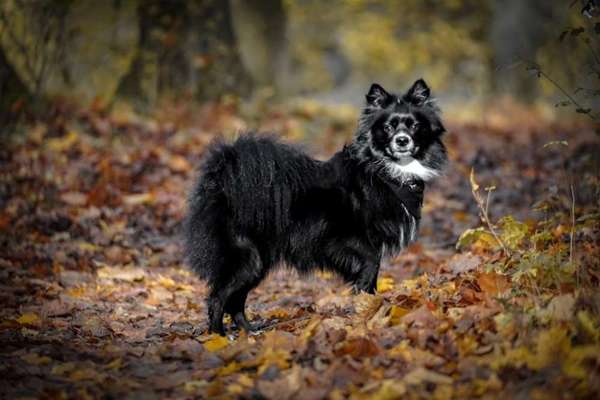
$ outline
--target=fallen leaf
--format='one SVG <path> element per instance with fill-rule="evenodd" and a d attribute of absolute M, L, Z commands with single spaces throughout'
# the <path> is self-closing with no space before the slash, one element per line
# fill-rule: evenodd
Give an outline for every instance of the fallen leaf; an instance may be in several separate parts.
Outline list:
<path fill-rule="evenodd" d="M 461 253 L 453 256 L 448 263 L 447 268 L 449 272 L 455 275 L 460 275 L 477 269 L 477 268 L 481 263 L 481 257 L 474 255 L 470 253 Z"/>
<path fill-rule="evenodd" d="M 488 273 L 482 273 L 477 277 L 477 282 L 482 291 L 494 296 L 501 294 L 510 289 L 511 285 L 507 277 L 503 275 L 498 274 L 494 272 L 490 272 Z"/>
<path fill-rule="evenodd" d="M 97 276 L 100 278 L 128 281 L 130 282 L 137 281 L 141 281 L 145 278 L 146 272 L 141 268 L 131 266 L 123 267 L 113 267 L 105 266 L 97 270 Z"/>
<path fill-rule="evenodd" d="M 51 370 L 51 374 L 56 375 L 64 376 L 64 375 L 68 374 L 76 368 L 76 366 L 74 362 L 66 362 L 68 363 L 57 364 L 59 365 L 54 365 Z"/>
<path fill-rule="evenodd" d="M 351 338 L 344 342 L 336 351 L 336 355 L 349 355 L 355 358 L 359 359 L 365 357 L 371 357 L 375 356 L 380 353 L 380 350 L 376 343 L 370 339 L 362 337 L 358 337 L 354 338 Z"/>
<path fill-rule="evenodd" d="M 148 204 L 154 202 L 155 198 L 154 194 L 152 193 L 139 193 L 141 194 L 136 194 L 124 195 L 123 198 L 123 203 L 127 205 L 133 205 L 133 206 L 137 205 Z"/>
<path fill-rule="evenodd" d="M 382 277 L 377 280 L 377 292 L 380 293 L 384 293 L 389 291 L 393 289 L 394 287 L 394 279 L 390 277 Z"/>
<path fill-rule="evenodd" d="M 406 385 L 401 381 L 394 379 L 386 379 L 381 382 L 379 389 L 369 395 L 368 398 L 371 400 L 394 400 L 403 398 L 407 391 Z"/>
<path fill-rule="evenodd" d="M 169 158 L 168 164 L 171 170 L 175 171 L 176 172 L 187 172 L 191 170 L 192 169 L 192 165 L 183 157 L 182 156 L 174 155 Z"/>
<path fill-rule="evenodd" d="M 39 354 L 35 353 L 29 353 L 22 355 L 20 358 L 30 364 L 35 365 L 46 365 L 53 361 L 50 357 L 44 356 L 40 356 Z"/>
<path fill-rule="evenodd" d="M 424 328 L 433 328 L 438 326 L 440 321 L 433 314 L 426 304 L 422 306 L 400 318 L 400 322 L 417 327 Z"/>
<path fill-rule="evenodd" d="M 74 206 L 82 206 L 86 205 L 87 201 L 87 194 L 79 192 L 67 192 L 62 194 L 61 193 L 60 199 L 64 202 L 69 205 Z"/>
<path fill-rule="evenodd" d="M 212 338 L 204 342 L 203 345 L 206 350 L 210 352 L 215 352 L 220 350 L 227 346 L 228 346 L 229 342 L 227 338 L 222 336 L 217 335 Z"/>
<path fill-rule="evenodd" d="M 389 312 L 390 317 L 390 321 L 392 325 L 396 325 L 400 323 L 402 318 L 410 312 L 410 309 L 409 309 L 394 305 L 392 305 Z"/>
<path fill-rule="evenodd" d="M 544 310 L 540 313 L 541 317 L 555 321 L 567 321 L 571 320 L 574 316 L 575 299 L 573 294 L 565 294 L 553 298 Z"/>
<path fill-rule="evenodd" d="M 448 376 L 426 369 L 422 367 L 419 367 L 406 374 L 402 380 L 405 383 L 409 385 L 419 385 L 423 383 L 444 384 L 452 384 L 452 378 Z"/>
<path fill-rule="evenodd" d="M 379 309 L 383 303 L 383 298 L 379 296 L 365 293 L 361 293 L 354 297 L 354 305 L 357 317 L 363 320 L 367 320 L 371 318 Z"/>
<path fill-rule="evenodd" d="M 19 324 L 31 326 L 38 325 L 41 323 L 40 317 L 36 313 L 30 312 L 28 312 L 23 314 L 16 320 Z"/>

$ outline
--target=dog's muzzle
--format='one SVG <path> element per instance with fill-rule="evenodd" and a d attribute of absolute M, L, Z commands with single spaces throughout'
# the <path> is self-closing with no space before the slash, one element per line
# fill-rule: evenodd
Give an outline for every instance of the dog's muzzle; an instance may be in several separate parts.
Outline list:
<path fill-rule="evenodd" d="M 395 152 L 405 153 L 413 150 L 414 146 L 414 142 L 411 136 L 405 133 L 401 132 L 394 135 L 390 144 L 391 149 Z"/>

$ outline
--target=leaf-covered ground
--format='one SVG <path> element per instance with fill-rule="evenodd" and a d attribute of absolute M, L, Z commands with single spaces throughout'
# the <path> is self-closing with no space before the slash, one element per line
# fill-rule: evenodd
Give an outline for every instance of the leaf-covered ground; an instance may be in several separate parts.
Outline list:
<path fill-rule="evenodd" d="M 206 335 L 205 286 L 182 265 L 180 226 L 185 210 L 185 197 L 204 147 L 219 132 L 231 132 L 252 125 L 283 133 L 292 140 L 302 137 L 314 154 L 325 157 L 351 136 L 356 115 L 352 109 L 330 109 L 306 103 L 277 108 L 244 110 L 231 103 L 192 109 L 172 107 L 150 119 L 128 113 L 58 108 L 49 121 L 28 126 L 3 143 L 0 157 L 0 398 L 271 398 L 275 399 L 366 398 L 597 398 L 600 392 L 600 297 L 598 180 L 600 145 L 592 129 L 580 124 L 531 123 L 532 115 L 515 113 L 478 124 L 451 123 L 447 142 L 453 162 L 445 177 L 427 189 L 421 240 L 383 267 L 376 295 L 353 295 L 336 276 L 324 274 L 300 278 L 290 271 L 276 272 L 250 294 L 249 316 L 265 330 L 251 337 L 230 329 L 228 338 Z M 482 198 L 491 224 L 483 223 L 472 190 Z"/>

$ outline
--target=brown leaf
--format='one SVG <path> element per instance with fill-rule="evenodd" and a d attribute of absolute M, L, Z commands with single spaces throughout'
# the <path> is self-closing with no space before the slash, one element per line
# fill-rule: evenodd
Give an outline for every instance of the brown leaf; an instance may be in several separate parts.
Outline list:
<path fill-rule="evenodd" d="M 375 295 L 365 293 L 361 293 L 355 297 L 354 302 L 356 316 L 362 320 L 367 320 L 374 316 L 379 309 L 383 303 L 383 297 Z"/>
<path fill-rule="evenodd" d="M 423 383 L 444 384 L 452 384 L 452 378 L 446 375 L 440 374 L 436 372 L 426 369 L 422 367 L 419 367 L 404 376 L 403 382 L 410 385 L 418 385 Z"/>
<path fill-rule="evenodd" d="M 44 304 L 42 308 L 42 314 L 43 314 L 49 317 L 56 317 L 68 315 L 75 309 L 75 304 L 70 302 L 66 302 L 61 300 L 54 300 Z"/>
<path fill-rule="evenodd" d="M 110 279 L 127 281 L 131 282 L 136 281 L 141 281 L 144 279 L 146 274 L 144 270 L 141 268 L 131 266 L 123 267 L 113 267 L 105 266 L 97 270 L 97 274 L 99 278 L 103 278 Z"/>
<path fill-rule="evenodd" d="M 511 285 L 507 277 L 493 272 L 488 273 L 482 273 L 477 277 L 477 282 L 482 291 L 487 293 L 493 296 L 500 294 L 511 288 Z"/>
<path fill-rule="evenodd" d="M 263 380 L 259 380 L 257 383 L 257 387 L 260 393 L 268 399 L 281 399 L 283 400 L 288 399 L 295 395 L 303 387 L 302 376 L 302 368 L 295 364 L 290 370 L 285 372 L 283 376 L 277 379 L 271 381 Z"/>
<path fill-rule="evenodd" d="M 87 194 L 86 194 L 79 192 L 65 192 L 67 193 L 63 193 L 60 197 L 62 201 L 69 205 L 74 206 L 83 206 L 87 204 L 88 197 Z"/>
<path fill-rule="evenodd" d="M 440 321 L 435 317 L 431 311 L 426 305 L 422 305 L 422 306 L 415 310 L 407 314 L 399 320 L 403 323 L 417 327 L 424 328 L 433 328 L 439 325 Z"/>
<path fill-rule="evenodd" d="M 475 270 L 480 265 L 482 261 L 480 257 L 476 255 L 472 255 L 471 253 L 462 253 L 453 256 L 448 263 L 447 267 L 448 271 L 455 275 L 458 275 Z"/>
<path fill-rule="evenodd" d="M 364 337 L 357 337 L 355 338 L 350 338 L 339 347 L 336 351 L 336 355 L 349 355 L 355 358 L 359 359 L 365 357 L 372 357 L 377 355 L 381 352 L 378 346 L 374 341 Z"/>

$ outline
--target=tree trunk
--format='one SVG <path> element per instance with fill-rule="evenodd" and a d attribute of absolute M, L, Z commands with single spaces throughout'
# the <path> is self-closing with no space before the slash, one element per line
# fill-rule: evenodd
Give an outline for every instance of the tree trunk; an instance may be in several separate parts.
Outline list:
<path fill-rule="evenodd" d="M 533 102 L 539 93 L 539 84 L 533 76 L 525 71 L 525 65 L 518 65 L 520 61 L 531 62 L 535 61 L 537 51 L 548 39 L 557 34 L 557 7 L 564 7 L 564 4 L 554 4 L 545 0 L 508 0 L 501 2 L 494 2 L 492 23 L 490 33 L 490 41 L 493 53 L 492 60 L 492 90 L 497 93 L 511 93 L 524 102 Z M 515 64 L 519 68 L 514 68 Z"/>
<path fill-rule="evenodd" d="M 233 18 L 233 26 L 239 48 L 241 59 L 246 69 L 250 73 L 255 84 L 260 87 L 271 87 L 277 92 L 288 92 L 290 88 L 290 79 L 289 57 L 287 35 L 287 18 L 282 0 L 231 0 L 231 10 Z"/>
<path fill-rule="evenodd" d="M 20 116 L 30 98 L 30 94 L 25 85 L 23 84 L 11 65 L 9 64 L 1 47 L 0 48 L 0 136 L 4 135 L 4 128 L 17 120 Z"/>
<path fill-rule="evenodd" d="M 228 1 L 200 0 L 189 1 L 179 0 L 167 1 L 153 0 L 140 2 L 138 9 L 139 23 L 139 40 L 137 54 L 128 73 L 121 82 L 118 90 L 119 96 L 148 105 L 152 104 L 161 96 L 186 94 L 202 100 L 211 99 L 228 92 L 243 93 L 248 91 L 249 81 L 239 59 L 232 27 Z"/>

